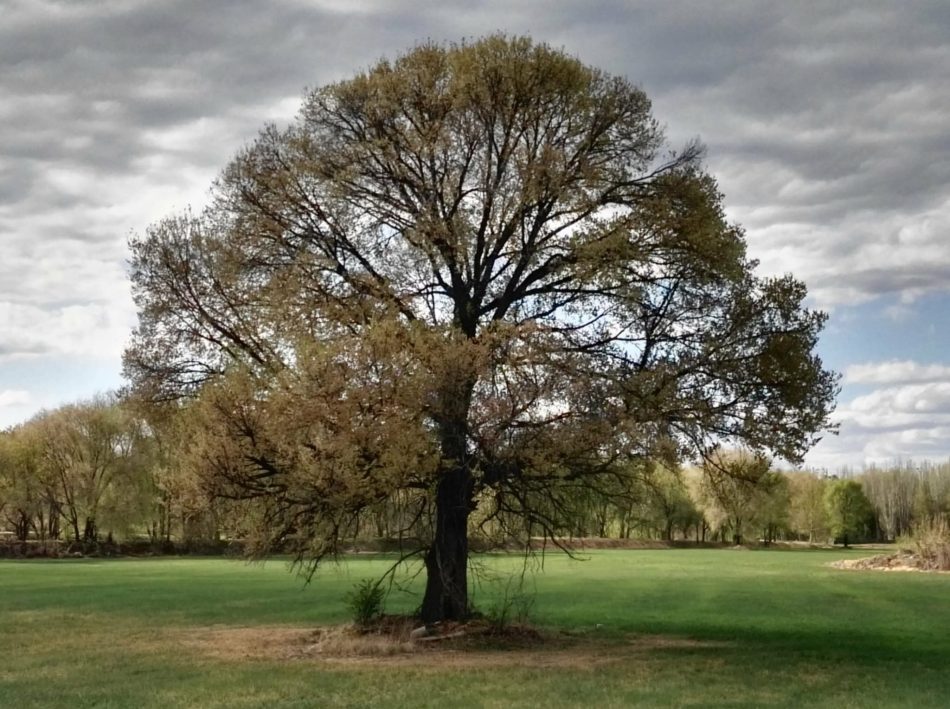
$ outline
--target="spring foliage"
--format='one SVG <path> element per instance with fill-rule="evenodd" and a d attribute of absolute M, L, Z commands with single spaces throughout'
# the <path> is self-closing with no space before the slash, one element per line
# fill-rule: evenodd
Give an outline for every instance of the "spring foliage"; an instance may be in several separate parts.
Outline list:
<path fill-rule="evenodd" d="M 132 242 L 132 282 L 141 320 L 124 365 L 140 396 L 157 400 L 197 397 L 195 451 L 217 492 L 259 502 L 259 551 L 290 540 L 303 560 L 332 554 L 366 511 L 400 495 L 416 509 L 409 526 L 422 540 L 429 580 L 422 612 L 430 621 L 468 613 L 466 570 L 470 513 L 508 525 L 512 535 L 557 534 L 566 528 L 565 510 L 580 491 L 615 495 L 633 461 L 701 454 L 730 439 L 797 461 L 827 426 L 837 382 L 813 352 L 825 315 L 804 308 L 805 287 L 792 277 L 759 278 L 746 254 L 743 231 L 724 219 L 721 193 L 702 166 L 700 145 L 671 151 L 641 89 L 526 38 L 493 36 L 466 45 L 425 44 L 348 79 L 307 93 L 296 121 L 287 128 L 269 127 L 222 172 L 207 210 L 164 219 Z"/>

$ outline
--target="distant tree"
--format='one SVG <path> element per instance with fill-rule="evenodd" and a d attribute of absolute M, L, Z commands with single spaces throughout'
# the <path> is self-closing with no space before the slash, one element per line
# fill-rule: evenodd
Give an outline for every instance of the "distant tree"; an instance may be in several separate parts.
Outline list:
<path fill-rule="evenodd" d="M 825 498 L 831 529 L 835 536 L 841 539 L 844 547 L 849 547 L 849 540 L 866 535 L 873 523 L 873 509 L 864 492 L 860 483 L 855 479 L 835 480 L 828 485 Z"/>
<path fill-rule="evenodd" d="M 27 424 L 37 437 L 41 448 L 41 464 L 60 503 L 60 510 L 75 541 L 98 541 L 101 523 L 106 518 L 130 514 L 139 501 L 137 495 L 142 489 L 135 479 L 143 472 L 136 455 L 136 448 L 143 436 L 142 424 L 122 408 L 114 395 L 103 395 L 86 402 L 68 405 L 41 414 Z M 129 520 L 123 519 L 121 525 L 125 526 Z"/>
<path fill-rule="evenodd" d="M 754 518 L 762 532 L 762 538 L 765 545 L 769 545 L 788 531 L 789 523 L 790 491 L 788 480 L 782 473 L 775 471 L 769 471 L 759 483 L 755 501 L 753 503 L 755 514 Z"/>
<path fill-rule="evenodd" d="M 141 520 L 152 544 L 171 544 L 173 537 L 186 544 L 218 540 L 221 531 L 212 490 L 207 487 L 200 471 L 195 469 L 188 451 L 196 434 L 194 418 L 187 408 L 173 403 L 160 406 L 127 396 L 123 404 L 131 414 L 141 420 L 146 433 L 136 447 L 136 465 L 140 467 L 139 474 L 136 478 L 144 490 Z"/>
<path fill-rule="evenodd" d="M 652 527 L 660 531 L 662 538 L 671 541 L 674 537 L 674 532 L 680 531 L 684 533 L 695 525 L 700 514 L 691 498 L 678 469 L 659 464 L 652 466 L 651 474 L 645 477 L 642 496 L 645 515 L 650 521 Z"/>
<path fill-rule="evenodd" d="M 21 441 L 10 431 L 0 433 L 0 515 L 8 528 L 12 530 L 18 540 L 26 540 L 32 528 L 34 517 L 40 504 L 38 480 L 35 475 L 30 475 L 29 458 L 25 456 Z"/>
<path fill-rule="evenodd" d="M 42 463 L 42 442 L 29 425 L 21 425 L 0 434 L 0 513 L 19 540 L 25 540 L 31 535 L 40 540 L 58 538 L 60 529 L 61 504 L 56 494 L 55 486 Z"/>
<path fill-rule="evenodd" d="M 786 474 L 789 490 L 789 509 L 788 522 L 790 529 L 799 535 L 807 537 L 808 542 L 826 541 L 830 530 L 827 509 L 825 503 L 825 481 L 811 472 L 801 471 Z"/>
<path fill-rule="evenodd" d="M 702 497 L 700 503 L 714 527 L 721 531 L 730 530 L 734 545 L 742 544 L 746 530 L 757 525 L 770 504 L 769 498 L 777 488 L 779 476 L 770 472 L 771 462 L 765 455 L 745 450 L 719 452 L 708 460 L 704 467 L 700 490 Z M 767 513 L 770 521 L 765 524 L 774 523 L 776 513 L 773 509 Z"/>
<path fill-rule="evenodd" d="M 913 471 L 906 471 L 903 475 L 909 475 L 914 482 L 913 515 L 915 522 L 925 524 L 950 515 L 950 464 L 938 465 L 924 464 L 916 467 Z"/>
<path fill-rule="evenodd" d="M 271 126 L 222 173 L 207 211 L 163 220 L 132 242 L 132 282 L 141 320 L 124 365 L 139 394 L 157 400 L 197 395 L 203 430 L 193 443 L 219 495 L 253 500 L 259 513 L 257 554 L 283 544 L 313 563 L 337 551 L 367 513 L 389 499 L 402 499 L 420 537 L 427 578 L 421 613 L 426 622 L 462 618 L 470 612 L 467 575 L 470 517 L 513 525 L 510 534 L 559 536 L 570 529 L 569 511 L 580 490 L 606 495 L 623 483 L 631 462 L 649 459 L 660 441 L 673 441 L 680 455 L 700 454 L 719 441 L 734 439 L 797 461 L 827 424 L 838 385 L 813 352 L 825 315 L 804 309 L 805 286 L 792 278 L 757 278 L 740 228 L 726 222 L 716 181 L 702 170 L 700 146 L 670 151 L 642 90 L 542 44 L 495 35 L 468 45 L 427 45 L 307 95 L 297 121 L 284 131 Z"/>
<path fill-rule="evenodd" d="M 859 481 L 875 511 L 879 526 L 889 540 L 894 540 L 911 530 L 915 513 L 915 503 L 919 487 L 919 478 L 911 468 L 899 465 L 889 468 L 872 467 L 861 475 Z"/>

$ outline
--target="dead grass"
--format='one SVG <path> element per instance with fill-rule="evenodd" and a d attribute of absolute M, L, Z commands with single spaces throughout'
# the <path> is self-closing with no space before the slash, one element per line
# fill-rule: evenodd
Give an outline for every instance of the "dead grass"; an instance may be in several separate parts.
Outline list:
<path fill-rule="evenodd" d="M 851 570 L 869 570 L 907 572 L 950 573 L 947 569 L 936 568 L 929 560 L 918 555 L 907 551 L 897 551 L 899 552 L 858 559 L 848 559 L 831 562 L 830 566 L 840 569 Z"/>
<path fill-rule="evenodd" d="M 398 667 L 438 671 L 450 669 L 484 669 L 506 667 L 588 669 L 609 665 L 656 652 L 718 648 L 727 644 L 680 637 L 652 635 L 633 635 L 618 639 L 607 639 L 589 634 L 559 634 L 543 635 L 532 629 L 514 628 L 505 635 L 494 634 L 480 626 L 459 630 L 445 629 L 452 636 L 437 642 L 414 642 L 409 639 L 412 623 L 379 632 L 361 633 L 350 626 L 334 626 L 317 629 L 275 626 L 231 627 L 216 626 L 169 631 L 164 639 L 208 658 L 226 662 L 287 660 L 319 662 L 358 668 Z"/>
<path fill-rule="evenodd" d="M 278 660 L 291 658 L 299 654 L 300 649 L 313 643 L 314 630 L 291 627 L 229 627 L 213 626 L 202 628 L 174 629 L 164 632 L 162 640 L 175 643 L 183 647 L 213 659 L 230 661 L 249 660 Z"/>

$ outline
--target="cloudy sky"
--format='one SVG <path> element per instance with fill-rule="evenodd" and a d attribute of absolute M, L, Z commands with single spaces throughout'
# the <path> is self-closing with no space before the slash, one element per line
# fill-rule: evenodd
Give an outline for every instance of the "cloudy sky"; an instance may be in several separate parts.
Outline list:
<path fill-rule="evenodd" d="M 424 40 L 459 40 L 497 31 L 531 35 L 641 85 L 674 144 L 699 136 L 708 146 L 708 164 L 725 193 L 730 217 L 742 223 L 763 273 L 792 272 L 808 284 L 812 304 L 832 315 L 819 349 L 826 362 L 845 376 L 837 414 L 842 433 L 821 443 L 809 456 L 810 465 L 831 468 L 899 458 L 944 458 L 950 455 L 950 80 L 950 2 L 621 2 L 528 1 L 240 0 L 0 0 L 0 427 L 17 423 L 39 410 L 121 385 L 120 355 L 136 318 L 126 279 L 126 240 L 162 215 L 204 204 L 212 178 L 266 121 L 289 122 L 305 89 L 334 81 Z"/>

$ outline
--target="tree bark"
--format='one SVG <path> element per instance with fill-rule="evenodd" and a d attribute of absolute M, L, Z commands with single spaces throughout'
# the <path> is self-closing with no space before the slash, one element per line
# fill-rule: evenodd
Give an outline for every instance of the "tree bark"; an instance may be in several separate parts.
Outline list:
<path fill-rule="evenodd" d="M 444 469 L 436 488 L 435 505 L 435 527 L 433 540 L 425 558 L 427 581 L 421 611 L 422 621 L 428 624 L 441 621 L 466 619 L 470 613 L 467 577 L 468 543 L 468 518 L 472 508 L 473 480 L 468 453 L 468 417 L 475 380 L 469 373 L 462 373 L 456 378 L 449 379 L 441 394 L 440 439 Z"/>
<path fill-rule="evenodd" d="M 98 540 L 98 530 L 95 518 L 93 517 L 87 517 L 85 521 L 83 535 L 83 541 L 90 542 L 94 542 Z"/>
<path fill-rule="evenodd" d="M 15 517 L 14 526 L 15 536 L 18 541 L 25 541 L 29 538 L 30 519 L 29 515 L 22 511 L 19 511 L 16 518 Z"/>
<path fill-rule="evenodd" d="M 426 588 L 421 611 L 422 621 L 428 624 L 441 621 L 465 619 L 469 614 L 467 571 L 468 547 L 468 520 L 470 508 L 471 475 L 464 466 L 458 466 L 443 476 L 438 484 L 436 495 L 436 522 L 433 542 L 425 557 L 427 576 Z"/>

